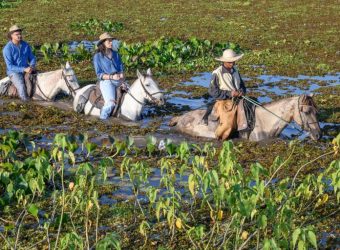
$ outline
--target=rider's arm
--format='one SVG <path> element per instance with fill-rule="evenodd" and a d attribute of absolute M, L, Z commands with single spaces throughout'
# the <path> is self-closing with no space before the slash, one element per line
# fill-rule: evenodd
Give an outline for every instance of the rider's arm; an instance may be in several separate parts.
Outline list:
<path fill-rule="evenodd" d="M 17 66 L 13 58 L 10 46 L 5 46 L 5 48 L 3 50 L 3 56 L 7 67 L 7 71 L 17 73 L 23 73 L 25 69 L 25 67 Z"/>
<path fill-rule="evenodd" d="M 222 90 L 219 88 L 219 84 L 218 82 L 219 80 L 216 74 L 213 74 L 212 77 L 208 91 L 209 95 L 213 97 L 216 100 L 223 100 L 231 98 L 231 92 L 227 90 Z"/>
<path fill-rule="evenodd" d="M 117 52 L 117 62 L 116 60 L 117 66 L 117 72 L 122 74 L 124 71 L 124 67 L 120 56 Z"/>
<path fill-rule="evenodd" d="M 93 62 L 95 70 L 96 75 L 98 80 L 118 80 L 120 79 L 119 74 L 109 74 L 105 72 L 104 71 L 101 66 L 100 59 L 101 61 L 100 54 L 98 53 L 94 55 Z"/>
<path fill-rule="evenodd" d="M 240 90 L 244 93 L 242 94 L 246 94 L 246 89 L 243 79 L 242 80 L 241 75 L 239 75 L 240 81 Z"/>

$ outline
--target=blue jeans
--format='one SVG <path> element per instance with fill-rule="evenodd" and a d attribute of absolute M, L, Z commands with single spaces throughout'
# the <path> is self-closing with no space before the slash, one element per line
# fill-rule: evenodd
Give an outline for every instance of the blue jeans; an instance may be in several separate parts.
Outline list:
<path fill-rule="evenodd" d="M 24 81 L 24 74 L 22 73 L 11 73 L 9 76 L 11 81 L 14 85 L 16 88 L 18 92 L 19 97 L 24 101 L 27 101 L 28 99 L 26 91 L 26 89 Z"/>
<path fill-rule="evenodd" d="M 111 114 L 115 105 L 116 93 L 116 89 L 119 84 L 119 82 L 118 81 L 108 80 L 104 80 L 100 81 L 100 89 L 105 103 L 101 110 L 100 117 L 100 119 L 107 119 Z"/>

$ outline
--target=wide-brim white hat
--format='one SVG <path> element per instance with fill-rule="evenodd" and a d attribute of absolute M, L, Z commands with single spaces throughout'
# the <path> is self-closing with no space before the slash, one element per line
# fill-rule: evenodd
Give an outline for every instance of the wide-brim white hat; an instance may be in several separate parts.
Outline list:
<path fill-rule="evenodd" d="M 215 58 L 215 60 L 223 62 L 234 62 L 242 58 L 244 54 L 238 54 L 234 51 L 231 49 L 227 49 L 223 51 L 223 55 L 221 57 Z"/>

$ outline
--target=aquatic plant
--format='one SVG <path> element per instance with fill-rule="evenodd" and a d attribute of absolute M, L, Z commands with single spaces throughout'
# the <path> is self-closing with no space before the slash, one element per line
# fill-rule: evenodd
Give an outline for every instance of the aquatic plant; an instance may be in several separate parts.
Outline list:
<path fill-rule="evenodd" d="M 82 33 L 86 35 L 98 35 L 99 33 L 106 32 L 116 32 L 120 31 L 124 29 L 124 27 L 123 23 L 119 22 L 114 22 L 106 20 L 107 21 L 101 21 L 95 18 L 91 18 L 83 22 L 76 22 L 71 24 L 70 26 L 74 33 L 78 34 Z"/>
<path fill-rule="evenodd" d="M 15 131 L 11 131 L 1 136 L 0 149 L 0 210 L 4 215 L 1 220 L 4 230 L 0 232 L 2 243 L 8 248 L 32 247 L 45 246 L 49 248 L 60 249 L 76 248 L 119 249 L 126 246 L 126 238 L 122 237 L 125 229 L 106 234 L 100 231 L 100 226 L 105 224 L 118 230 L 125 223 L 132 224 L 128 228 L 142 237 L 143 247 L 151 240 L 155 231 L 163 231 L 170 245 L 179 240 L 198 249 L 223 248 L 259 248 L 263 249 L 290 248 L 307 249 L 311 247 L 317 248 L 319 231 L 319 217 L 329 218 L 337 213 L 340 199 L 340 162 L 338 158 L 340 146 L 340 134 L 333 141 L 333 149 L 318 156 L 295 169 L 292 175 L 277 180 L 278 174 L 289 167 L 291 156 L 298 151 L 299 144 L 292 141 L 287 149 L 289 153 L 285 158 L 277 157 L 269 169 L 254 161 L 247 170 L 237 159 L 237 150 L 231 141 L 225 141 L 220 149 L 214 148 L 209 142 L 204 145 L 191 144 L 184 142 L 178 145 L 169 140 L 165 140 L 163 147 L 156 147 L 155 139 L 151 136 L 145 148 L 136 147 L 131 137 L 121 141 L 111 137 L 107 145 L 97 145 L 89 141 L 88 135 L 74 135 L 57 134 L 50 145 L 43 148 L 36 145 L 29 136 Z M 126 202 L 131 203 L 132 219 L 120 221 L 120 217 L 115 217 L 118 221 L 114 221 L 112 210 L 107 211 L 100 201 L 100 195 L 107 189 L 112 193 L 112 186 L 106 186 L 109 168 L 117 172 L 121 180 L 130 182 L 134 200 Z M 315 173 L 303 171 L 317 160 L 328 155 L 334 155 L 335 160 L 321 171 Z M 35 232 L 36 242 L 23 243 L 29 230 L 27 226 L 32 220 L 39 224 L 41 229 Z M 151 173 L 151 167 L 160 169 L 160 184 L 154 187 L 149 180 Z M 123 204 L 118 201 L 109 207 L 116 210 Z"/>
<path fill-rule="evenodd" d="M 19 4 L 23 1 L 21 0 L 14 0 L 10 1 L 6 0 L 0 0 L 0 9 L 10 8 L 17 7 L 15 6 Z"/>

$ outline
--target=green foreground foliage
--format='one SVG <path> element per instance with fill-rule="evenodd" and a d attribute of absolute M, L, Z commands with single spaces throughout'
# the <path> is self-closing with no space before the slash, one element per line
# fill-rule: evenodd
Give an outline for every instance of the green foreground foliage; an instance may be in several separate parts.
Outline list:
<path fill-rule="evenodd" d="M 321 155 L 301 166 L 295 171 L 293 176 L 277 179 L 278 173 L 288 169 L 287 162 L 298 146 L 294 140 L 289 145 L 290 156 L 285 159 L 277 157 L 268 169 L 255 162 L 246 170 L 237 160 L 232 141 L 225 141 L 220 150 L 207 143 L 202 146 L 183 142 L 177 145 L 168 140 L 158 146 L 154 137 L 149 137 L 145 148 L 136 147 L 132 138 L 128 137 L 122 141 L 109 137 L 110 144 L 99 146 L 90 142 L 86 135 L 72 136 L 57 134 L 49 147 L 45 148 L 38 147 L 24 134 L 12 130 L 1 137 L 0 152 L 0 197 L 1 228 L 1 245 L 8 249 L 31 247 L 47 247 L 57 249 L 93 248 L 100 249 L 119 249 L 123 247 L 156 248 L 150 247 L 156 233 L 163 238 L 160 247 L 190 246 L 197 249 L 225 249 L 254 247 L 264 249 L 302 249 L 317 248 L 319 232 L 318 221 L 334 216 L 339 211 L 340 189 L 340 163 L 339 158 L 340 134 L 333 141 L 334 149 Z M 115 203 L 103 205 L 100 198 L 103 193 L 112 191 L 108 176 L 109 169 L 115 170 L 122 181 L 128 181 L 131 185 L 131 192 L 135 198 L 127 204 Z M 303 169 L 321 157 L 332 154 L 337 159 L 317 173 L 303 174 Z M 159 185 L 152 185 L 150 178 L 151 168 L 159 169 L 161 176 Z M 106 234 L 99 229 L 104 226 L 111 228 Z M 131 243 L 131 238 L 140 238 L 139 244 Z M 121 231 L 119 224 L 131 225 Z M 143 203 L 140 195 L 148 198 Z"/>

